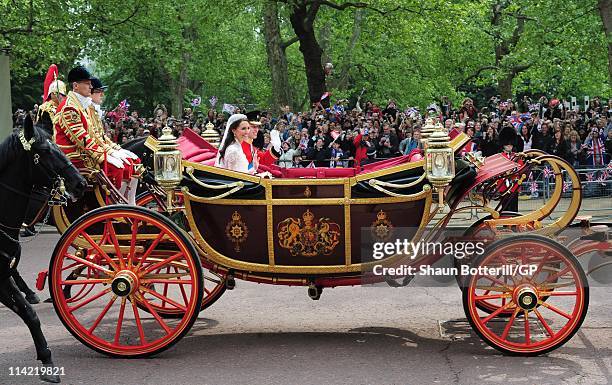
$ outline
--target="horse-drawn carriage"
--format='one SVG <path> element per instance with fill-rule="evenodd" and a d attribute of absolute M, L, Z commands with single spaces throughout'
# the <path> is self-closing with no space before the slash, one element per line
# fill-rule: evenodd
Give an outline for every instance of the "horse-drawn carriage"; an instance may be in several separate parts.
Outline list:
<path fill-rule="evenodd" d="M 457 266 L 469 263 L 472 272 L 460 281 L 466 318 L 484 341 L 495 348 L 509 354 L 538 355 L 561 346 L 578 330 L 587 312 L 589 291 L 586 276 L 576 258 L 564 246 L 551 239 L 571 223 L 581 204 L 580 180 L 570 165 L 556 157 L 536 152 L 518 154 L 511 160 L 501 155 L 454 164 L 454 158 L 470 138 L 461 133 L 448 142 L 431 140 L 424 160 L 413 162 L 398 160 L 375 163 L 361 169 L 298 169 L 273 180 L 182 160 L 170 137 L 153 144 L 155 182 L 151 181 L 140 202 L 149 208 L 123 205 L 120 196 L 102 175 L 93 175 L 92 189 L 77 203 L 54 208 L 55 224 L 63 234 L 54 251 L 48 271 L 49 290 L 58 316 L 73 335 L 88 347 L 114 357 L 144 357 L 163 351 L 186 335 L 201 311 L 235 286 L 235 279 L 278 285 L 305 286 L 312 299 L 318 299 L 324 288 L 382 282 L 398 285 L 393 276 L 371 274 L 375 266 L 423 266 L 444 257 L 438 253 L 411 256 L 395 253 L 378 260 L 362 250 L 367 238 L 386 239 L 391 229 L 408 228 L 411 240 L 438 240 L 455 213 L 478 209 L 490 215 L 467 229 L 470 236 L 478 237 L 485 233 L 508 235 L 487 244 L 487 253 L 457 262 Z M 554 171 L 555 189 L 549 201 L 538 210 L 525 214 L 503 212 L 519 185 L 533 169 L 547 164 Z M 559 202 L 564 187 L 563 172 L 571 185 L 570 207 L 556 220 L 546 220 Z M 536 266 L 529 273 L 513 268 L 524 265 Z"/>

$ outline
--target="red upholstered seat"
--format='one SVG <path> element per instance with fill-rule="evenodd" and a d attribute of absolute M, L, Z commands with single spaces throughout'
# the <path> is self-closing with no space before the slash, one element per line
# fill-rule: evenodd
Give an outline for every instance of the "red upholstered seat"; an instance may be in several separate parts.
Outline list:
<path fill-rule="evenodd" d="M 178 143 L 183 159 L 193 162 L 209 166 L 214 166 L 216 155 L 218 150 L 209 143 L 203 138 L 187 127 L 183 132 L 183 135 L 178 139 Z M 280 168 L 276 165 L 266 166 L 260 164 L 258 172 L 269 171 L 274 177 L 281 178 L 338 178 L 355 176 L 355 168 Z"/>
<path fill-rule="evenodd" d="M 387 159 L 364 165 L 361 171 L 357 172 L 360 174 L 368 173 L 388 168 L 406 163 L 417 161 L 421 158 L 417 156 L 423 152 L 418 149 L 413 149 L 409 154 Z M 415 159 L 411 158 L 415 157 Z"/>
<path fill-rule="evenodd" d="M 182 153 L 183 159 L 195 162 L 199 162 L 216 157 L 217 149 L 189 128 L 186 128 L 183 132 L 182 136 L 177 140 L 179 148 Z"/>
<path fill-rule="evenodd" d="M 355 176 L 355 168 L 332 168 L 318 167 L 316 168 L 285 168 L 281 169 L 283 178 L 315 178 L 319 179 L 330 178 L 337 178 L 350 177 Z"/>

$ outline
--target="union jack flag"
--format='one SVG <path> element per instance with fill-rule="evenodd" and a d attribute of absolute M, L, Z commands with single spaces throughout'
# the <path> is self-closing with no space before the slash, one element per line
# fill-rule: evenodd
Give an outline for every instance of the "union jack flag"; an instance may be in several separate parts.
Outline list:
<path fill-rule="evenodd" d="M 211 107 L 213 107 L 213 109 L 216 105 L 218 100 L 216 96 L 212 96 L 209 100 Z"/>
<path fill-rule="evenodd" d="M 562 192 L 564 192 L 564 193 L 568 191 L 571 186 L 571 182 L 569 181 L 564 181 L 563 183 L 563 187 Z"/>
<path fill-rule="evenodd" d="M 128 99 L 125 99 L 121 101 L 118 107 L 123 110 L 127 111 L 128 110 L 130 105 L 129 104 L 127 100 Z"/>
<path fill-rule="evenodd" d="M 548 178 L 554 176 L 554 174 L 553 170 L 548 167 L 545 167 L 543 171 L 543 174 L 545 178 Z"/>
<path fill-rule="evenodd" d="M 591 173 L 587 173 L 586 176 L 588 182 L 593 182 L 595 179 L 595 173 L 593 172 Z"/>

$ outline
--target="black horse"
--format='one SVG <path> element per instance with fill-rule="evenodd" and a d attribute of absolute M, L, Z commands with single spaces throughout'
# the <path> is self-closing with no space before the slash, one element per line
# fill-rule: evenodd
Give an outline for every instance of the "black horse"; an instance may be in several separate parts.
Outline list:
<path fill-rule="evenodd" d="M 0 226 L 0 301 L 18 315 L 27 325 L 33 338 L 37 353 L 37 358 L 46 367 L 54 367 L 52 355 L 41 329 L 41 325 L 36 313 L 20 292 L 13 278 L 21 253 L 19 234 L 33 189 L 50 189 L 54 186 L 60 191 L 59 186 L 64 183 L 65 189 L 72 198 L 77 198 L 82 196 L 87 185 L 85 180 L 65 155 L 53 142 L 49 134 L 34 126 L 29 115 L 25 119 L 23 130 L 15 132 L 0 144 Z M 41 379 L 48 382 L 60 382 L 60 376 L 41 371 Z"/>

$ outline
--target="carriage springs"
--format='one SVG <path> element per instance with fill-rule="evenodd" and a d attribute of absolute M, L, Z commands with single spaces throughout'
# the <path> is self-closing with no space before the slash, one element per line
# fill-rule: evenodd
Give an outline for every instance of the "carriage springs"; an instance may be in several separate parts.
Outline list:
<path fill-rule="evenodd" d="M 413 260 L 420 256 L 433 255 L 452 256 L 459 260 L 466 258 L 473 259 L 485 253 L 485 243 L 476 241 L 436 242 L 414 242 L 407 239 L 396 239 L 395 242 L 376 242 L 372 244 L 372 259 L 379 260 L 393 256 L 405 256 Z M 414 266 L 405 264 L 397 265 L 391 265 L 375 264 L 372 271 L 374 275 L 385 276 L 406 276 L 423 275 L 427 276 L 486 275 L 506 275 L 510 276 L 521 275 L 533 275 L 537 269 L 537 264 L 514 264 L 491 266 L 471 266 L 468 262 L 457 267 L 434 267 L 428 264 Z"/>

